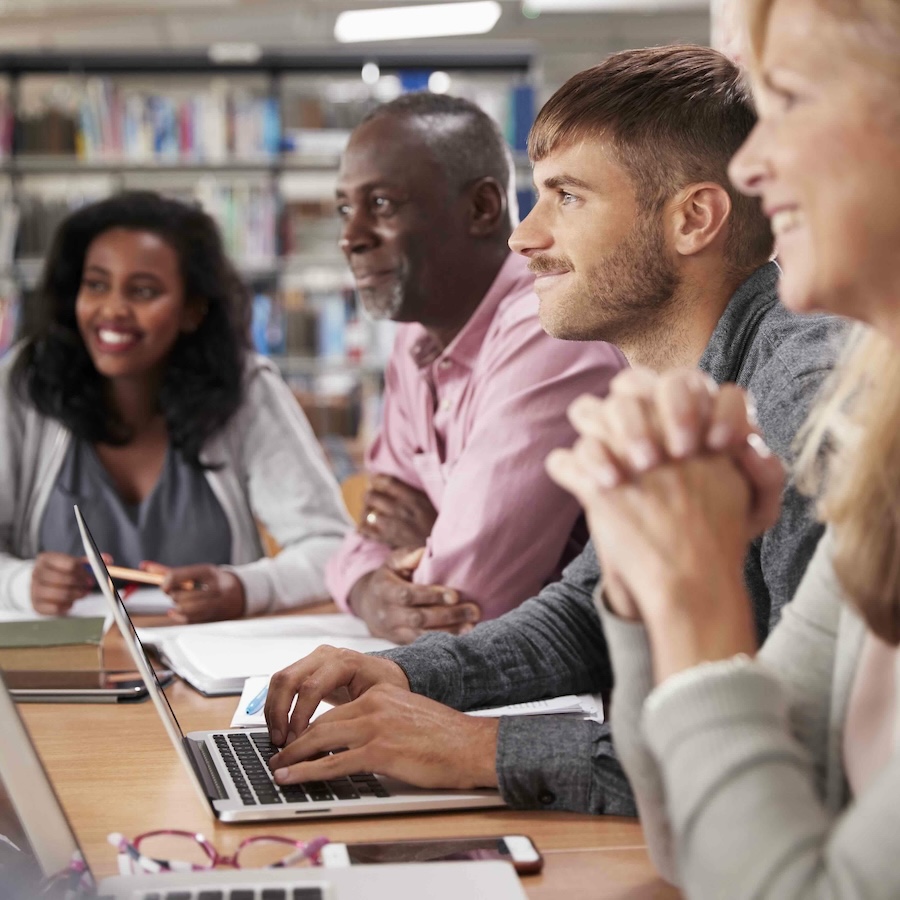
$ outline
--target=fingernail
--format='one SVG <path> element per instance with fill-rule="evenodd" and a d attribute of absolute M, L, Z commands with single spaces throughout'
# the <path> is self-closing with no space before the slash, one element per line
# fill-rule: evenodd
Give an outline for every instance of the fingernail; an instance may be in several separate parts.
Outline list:
<path fill-rule="evenodd" d="M 470 624 L 463 624 L 459 629 L 459 634 L 462 635 L 467 634 L 474 630 L 474 625 Z"/>
<path fill-rule="evenodd" d="M 620 480 L 619 473 L 614 467 L 601 464 L 594 467 L 594 477 L 601 487 L 609 489 L 617 486 Z"/>
<path fill-rule="evenodd" d="M 273 775 L 273 779 L 280 783 L 285 783 L 289 775 L 289 770 L 286 768 L 281 768 L 274 771 Z"/>
<path fill-rule="evenodd" d="M 772 452 L 760 435 L 752 433 L 747 436 L 747 442 L 759 457 L 767 458 L 772 456 Z"/>
<path fill-rule="evenodd" d="M 632 464 L 637 471 L 644 471 L 652 467 L 657 461 L 657 453 L 655 445 L 648 441 L 644 440 L 640 440 L 631 444 L 628 451 L 628 454 Z"/>
<path fill-rule="evenodd" d="M 707 438 L 707 446 L 711 449 L 719 450 L 727 446 L 732 436 L 732 429 L 726 424 L 721 422 L 714 425 L 710 431 Z"/>
<path fill-rule="evenodd" d="M 757 411 L 757 407 L 755 399 L 749 391 L 745 395 L 745 405 L 748 419 L 752 424 L 756 425 L 758 424 Z"/>
<path fill-rule="evenodd" d="M 456 601 L 456 597 L 454 593 L 450 591 L 443 591 L 442 598 L 444 603 L 450 605 L 454 604 Z"/>
<path fill-rule="evenodd" d="M 471 622 L 476 622 L 480 620 L 480 614 L 478 610 L 473 608 L 469 608 L 466 612 L 466 619 Z"/>
<path fill-rule="evenodd" d="M 670 440 L 670 450 L 675 457 L 681 457 L 686 456 L 692 452 L 695 448 L 694 432 L 686 428 L 678 428 L 673 433 Z"/>

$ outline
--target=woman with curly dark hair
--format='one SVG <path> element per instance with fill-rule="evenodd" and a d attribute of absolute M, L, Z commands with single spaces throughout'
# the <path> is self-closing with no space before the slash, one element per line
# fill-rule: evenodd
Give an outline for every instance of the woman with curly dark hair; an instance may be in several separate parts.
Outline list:
<path fill-rule="evenodd" d="M 228 618 L 300 604 L 324 593 L 324 565 L 349 526 L 338 490 L 304 415 L 272 364 L 247 350 L 248 293 L 226 255 L 215 222 L 200 209 L 148 192 L 127 192 L 77 210 L 61 225 L 47 258 L 31 331 L 0 367 L 0 607 L 61 615 L 92 588 L 72 510 L 78 502 L 101 548 L 122 566 L 167 567 L 163 587 L 174 599 L 173 617 L 180 622 Z M 262 522 L 282 548 L 277 557 L 265 559 L 257 524 Z"/>

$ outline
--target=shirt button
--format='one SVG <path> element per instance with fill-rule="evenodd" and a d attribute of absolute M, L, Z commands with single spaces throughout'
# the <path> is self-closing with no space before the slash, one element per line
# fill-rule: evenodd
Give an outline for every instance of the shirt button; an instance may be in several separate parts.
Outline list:
<path fill-rule="evenodd" d="M 442 411 L 449 411 L 451 407 L 451 403 L 449 399 L 445 399 L 441 402 L 440 407 Z"/>
<path fill-rule="evenodd" d="M 448 369 L 451 365 L 451 360 L 446 358 L 440 361 L 440 368 L 444 369 Z"/>
<path fill-rule="evenodd" d="M 556 797 L 554 793 L 550 791 L 544 791 L 539 795 L 538 799 L 541 804 L 547 806 L 552 805 L 556 801 Z"/>

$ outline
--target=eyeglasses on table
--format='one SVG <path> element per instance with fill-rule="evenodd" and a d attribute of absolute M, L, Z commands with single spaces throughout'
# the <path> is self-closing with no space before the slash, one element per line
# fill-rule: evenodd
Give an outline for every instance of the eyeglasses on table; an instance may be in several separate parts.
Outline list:
<path fill-rule="evenodd" d="M 318 865 L 321 848 L 330 841 L 325 837 L 318 837 L 306 842 L 283 836 L 252 836 L 241 841 L 233 855 L 222 855 L 201 833 L 165 829 L 143 833 L 130 841 L 118 832 L 108 835 L 108 842 L 117 849 L 120 874 L 127 875 L 145 873 L 188 871 L 204 871 L 220 866 L 239 868 L 275 868 L 305 865 Z"/>

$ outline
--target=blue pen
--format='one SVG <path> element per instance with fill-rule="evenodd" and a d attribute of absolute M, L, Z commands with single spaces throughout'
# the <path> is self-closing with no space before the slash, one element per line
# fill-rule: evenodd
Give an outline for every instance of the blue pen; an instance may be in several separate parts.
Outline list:
<path fill-rule="evenodd" d="M 266 684 L 260 691 L 248 704 L 245 711 L 246 715 L 251 715 L 257 713 L 262 707 L 267 696 L 268 688 L 268 684 Z"/>

